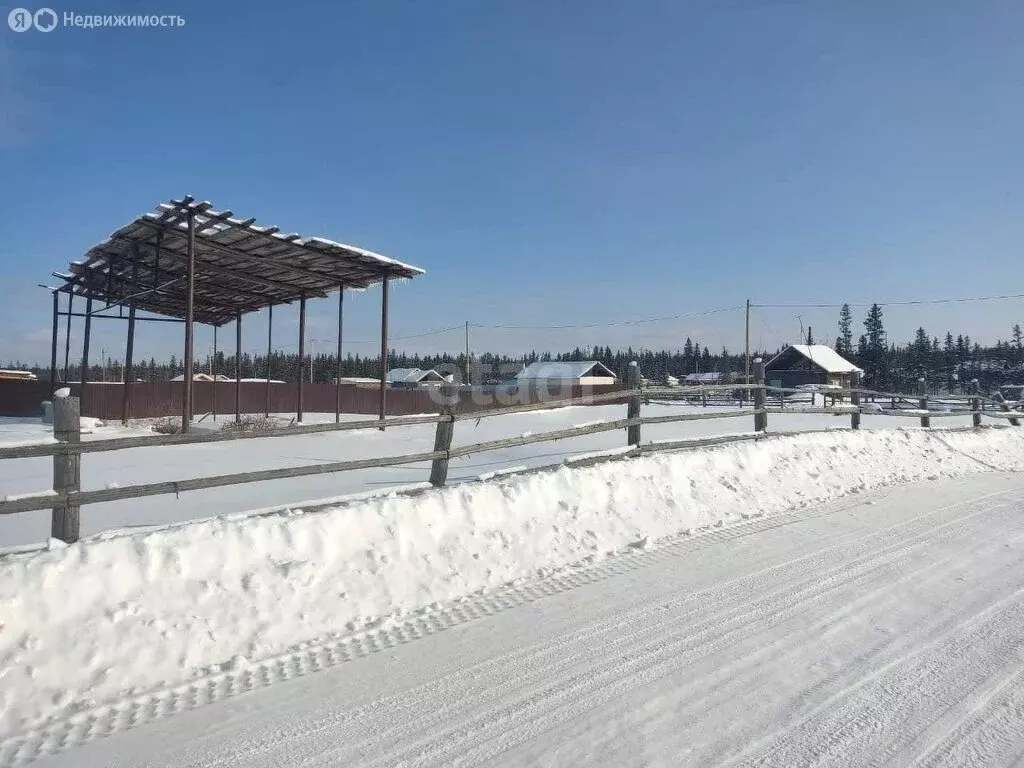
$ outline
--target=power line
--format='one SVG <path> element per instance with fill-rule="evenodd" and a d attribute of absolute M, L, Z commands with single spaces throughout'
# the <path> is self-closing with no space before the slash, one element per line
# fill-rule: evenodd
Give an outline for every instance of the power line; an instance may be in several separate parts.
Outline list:
<path fill-rule="evenodd" d="M 852 303 L 848 302 L 840 303 L 786 303 L 764 304 L 752 304 L 751 307 L 762 308 L 841 308 L 845 304 L 851 307 L 869 307 L 873 305 L 886 306 L 900 306 L 960 303 L 1018 299 L 1024 298 L 1024 294 L 1013 294 L 1011 295 L 1004 295 L 934 299 L 864 302 Z"/>
<path fill-rule="evenodd" d="M 470 323 L 471 327 L 493 329 L 536 330 L 552 330 L 624 326 L 651 323 L 690 318 L 744 309 L 744 306 L 733 306 L 699 312 L 660 317 L 631 320 L 575 324 L 553 325 L 487 325 Z"/>
<path fill-rule="evenodd" d="M 387 340 L 389 344 L 393 341 L 405 340 L 431 336 L 437 335 L 463 329 L 465 324 L 452 326 L 418 333 L 392 337 Z M 378 344 L 380 339 L 368 340 L 353 340 L 345 339 L 344 344 Z"/>
<path fill-rule="evenodd" d="M 555 330 L 625 326 L 660 322 L 705 316 L 744 309 L 744 306 L 732 306 L 695 312 L 660 317 L 631 320 L 574 324 L 552 325 L 505 325 L 479 324 L 470 322 L 413 334 L 398 336 L 389 338 L 389 342 L 420 338 L 438 335 L 468 328 L 515 330 Z M 351 340 L 346 339 L 345 344 L 376 344 L 380 340 Z"/>

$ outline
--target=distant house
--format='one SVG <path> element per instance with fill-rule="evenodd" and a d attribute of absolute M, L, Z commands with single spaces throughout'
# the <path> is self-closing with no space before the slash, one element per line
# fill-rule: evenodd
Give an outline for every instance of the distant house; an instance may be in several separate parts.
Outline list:
<path fill-rule="evenodd" d="M 687 374 L 684 378 L 684 382 L 688 385 L 715 384 L 722 383 L 723 375 L 721 372 L 707 372 L 703 373 L 695 373 Z"/>
<path fill-rule="evenodd" d="M 515 380 L 520 387 L 530 385 L 540 386 L 601 385 L 616 384 L 617 376 L 599 361 L 563 362 L 539 361 L 530 364 L 516 375 Z"/>
<path fill-rule="evenodd" d="M 344 385 L 367 386 L 374 386 L 379 387 L 380 383 L 380 378 L 364 377 L 353 377 L 341 377 L 340 383 Z M 331 382 L 333 384 L 338 384 L 340 379 L 332 377 Z"/>
<path fill-rule="evenodd" d="M 448 380 L 434 369 L 424 370 L 417 368 L 399 368 L 388 371 L 387 382 L 392 387 L 414 387 L 428 385 L 438 385 Z"/>
<path fill-rule="evenodd" d="M 209 374 L 200 372 L 193 375 L 193 382 L 212 382 L 215 380 L 220 383 L 234 383 L 235 379 L 223 374 L 218 374 L 214 377 Z M 267 378 L 240 378 L 239 383 L 267 383 Z M 179 374 L 170 380 L 174 382 L 184 382 L 184 374 Z M 286 383 L 284 381 L 271 379 L 269 383 Z"/>
<path fill-rule="evenodd" d="M 790 388 L 807 384 L 830 385 L 849 388 L 851 381 L 851 374 L 864 371 L 841 356 L 830 347 L 823 345 L 809 345 L 797 344 L 788 346 L 766 364 L 766 382 L 771 386 Z"/>
<path fill-rule="evenodd" d="M 22 370 L 0 369 L 0 379 L 5 380 L 34 381 L 38 380 L 37 376 L 30 371 Z"/>

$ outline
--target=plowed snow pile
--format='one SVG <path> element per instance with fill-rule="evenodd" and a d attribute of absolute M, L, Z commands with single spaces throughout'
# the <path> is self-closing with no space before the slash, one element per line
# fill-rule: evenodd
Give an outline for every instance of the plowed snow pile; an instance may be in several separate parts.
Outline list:
<path fill-rule="evenodd" d="M 505 478 L 406 497 L 379 498 L 328 511 L 208 520 L 146 533 L 100 537 L 69 547 L 5 558 L 0 566 L 0 736 L 21 732 L 54 718 L 157 685 L 185 681 L 205 671 L 275 654 L 327 635 L 350 633 L 414 610 L 614 552 L 626 546 L 755 515 L 769 515 L 877 486 L 988 471 L 1024 470 L 1024 430 L 1008 428 L 968 432 L 883 431 L 843 432 L 774 438 L 754 443 Z"/>

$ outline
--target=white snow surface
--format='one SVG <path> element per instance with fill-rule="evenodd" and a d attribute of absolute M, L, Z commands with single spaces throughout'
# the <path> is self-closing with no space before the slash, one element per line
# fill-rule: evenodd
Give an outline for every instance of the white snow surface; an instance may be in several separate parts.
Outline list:
<path fill-rule="evenodd" d="M 628 548 L 620 555 L 416 612 L 397 624 L 318 643 L 261 662 L 234 657 L 214 673 L 76 714 L 43 729 L 0 741 L 0 765 L 19 766 L 42 757 L 46 768 L 203 768 L 352 767 L 611 766 L 618 768 L 733 766 L 1018 766 L 1024 735 L 1024 647 L 1019 640 L 1024 616 L 1024 474 L 992 472 L 885 489 Z"/>
<path fill-rule="evenodd" d="M 979 431 L 886 430 L 787 436 L 721 447 L 457 485 L 412 496 L 373 498 L 338 508 L 306 513 L 294 511 L 237 519 L 223 517 L 142 533 L 100 536 L 65 548 L 5 556 L 0 568 L 0 737 L 40 728 L 54 720 L 160 686 L 182 683 L 198 675 L 279 654 L 319 639 L 395 624 L 413 612 L 521 580 L 549 575 L 572 564 L 597 561 L 618 550 L 677 534 L 803 507 L 880 486 L 983 472 L 1024 470 L 1024 429 L 996 428 Z"/>

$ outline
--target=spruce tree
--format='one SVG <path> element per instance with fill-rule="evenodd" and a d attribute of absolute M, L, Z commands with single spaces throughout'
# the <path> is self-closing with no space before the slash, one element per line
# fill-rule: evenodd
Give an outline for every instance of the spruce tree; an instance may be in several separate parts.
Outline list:
<path fill-rule="evenodd" d="M 853 354 L 852 333 L 852 315 L 849 304 L 844 303 L 840 311 L 839 324 L 838 322 L 839 334 L 836 340 L 835 348 L 838 353 L 845 356 Z"/>

